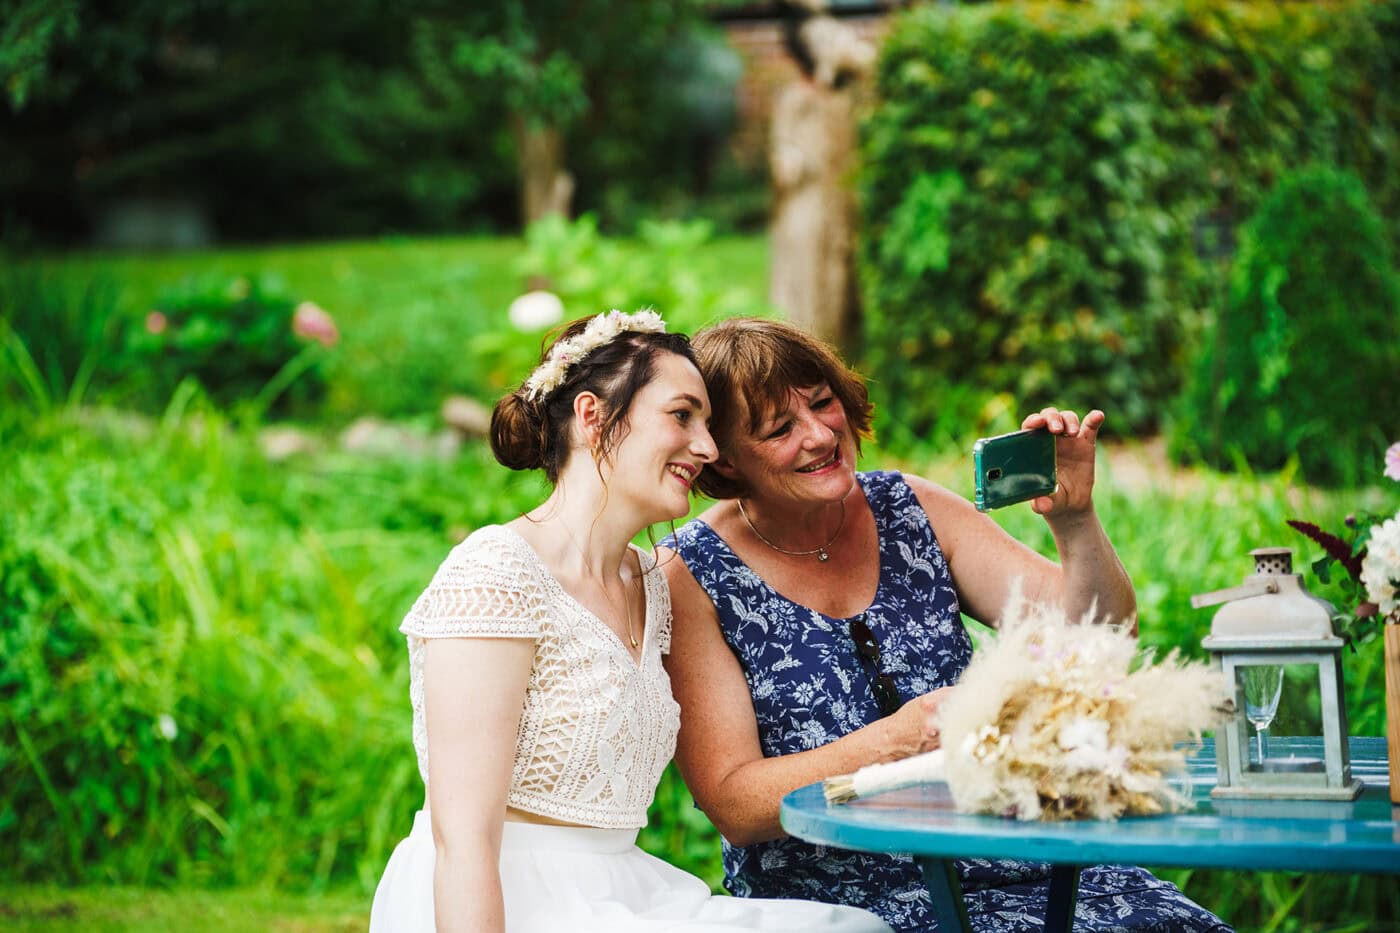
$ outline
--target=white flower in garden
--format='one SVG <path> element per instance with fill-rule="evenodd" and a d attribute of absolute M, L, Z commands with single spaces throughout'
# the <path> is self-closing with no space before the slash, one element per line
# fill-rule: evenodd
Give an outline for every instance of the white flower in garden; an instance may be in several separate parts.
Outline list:
<path fill-rule="evenodd" d="M 1400 482 L 1400 442 L 1396 442 L 1386 450 L 1384 458 L 1385 466 L 1384 471 L 1384 475 L 1393 480 Z"/>
<path fill-rule="evenodd" d="M 536 290 L 525 293 L 517 298 L 509 305 L 508 316 L 510 324 L 519 331 L 530 332 L 541 330 L 559 323 L 564 317 L 564 305 L 558 296 L 548 291 Z"/>
<path fill-rule="evenodd" d="M 157 719 L 156 728 L 159 735 L 167 741 L 173 741 L 178 735 L 178 725 L 171 715 L 162 713 Z"/>
<path fill-rule="evenodd" d="M 326 347 L 334 346 L 339 340 L 339 332 L 331 315 L 313 302 L 305 301 L 297 306 L 294 313 L 292 325 L 293 332 L 301 338 L 315 341 Z"/>
<path fill-rule="evenodd" d="M 1396 516 L 1372 528 L 1361 570 L 1361 581 L 1365 587 L 1369 599 L 1377 604 L 1381 617 L 1390 617 L 1400 613 L 1400 513 Z"/>

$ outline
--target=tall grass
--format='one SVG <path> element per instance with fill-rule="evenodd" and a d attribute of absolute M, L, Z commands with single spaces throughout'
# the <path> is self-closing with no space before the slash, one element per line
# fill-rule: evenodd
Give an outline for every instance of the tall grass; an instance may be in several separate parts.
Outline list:
<path fill-rule="evenodd" d="M 56 419 L 21 438 L 7 430 L 9 477 L 0 490 L 0 564 L 6 569 L 0 617 L 0 692 L 5 714 L 0 723 L 0 845 L 19 856 L 4 869 L 8 877 L 76 882 L 291 883 L 321 889 L 335 879 L 373 880 L 419 789 L 408 740 L 403 651 L 395 624 L 462 529 L 506 516 L 538 496 L 537 486 L 485 468 L 478 448 L 450 464 L 361 462 L 333 456 L 287 469 L 267 462 L 215 412 L 197 405 L 142 439 L 83 431 Z"/>
<path fill-rule="evenodd" d="M 76 278 L 38 267 L 0 268 L 0 399 L 21 400 L 39 411 L 82 403 L 99 372 L 103 360 L 114 358 L 120 339 L 120 327 L 115 315 L 116 287 L 110 280 L 96 274 Z"/>
<path fill-rule="evenodd" d="M 510 517 L 543 494 L 538 483 L 501 470 L 478 445 L 451 462 L 364 460 L 337 453 L 268 464 L 254 443 L 194 397 L 144 436 L 59 416 L 0 429 L 13 479 L 0 486 L 0 564 L 5 570 L 0 613 L 0 848 L 17 855 L 0 869 L 3 880 L 152 885 L 270 885 L 315 891 L 347 885 L 368 893 L 422 798 L 409 738 L 406 657 L 396 623 L 452 543 L 469 528 Z M 1206 474 L 1179 488 L 1103 492 L 1103 516 L 1140 588 L 1145 643 L 1191 647 L 1209 625 L 1207 615 L 1186 609 L 1189 593 L 1229 584 L 1245 573 L 1244 549 L 1279 537 L 1282 519 L 1300 508 L 1326 519 L 1348 504 L 1337 494 L 1294 493 L 1265 479 L 1246 482 Z M 1397 910 L 1391 887 L 1369 878 L 1174 872 L 1191 895 L 1246 927 L 1266 927 L 1278 910 L 1308 925 L 1352 916 L 1379 922 Z M 718 838 L 672 773 L 667 773 L 642 842 L 655 853 L 716 882 Z M 1357 733 L 1380 731 L 1381 680 L 1374 644 L 1347 660 L 1349 705 Z M 1039 520 L 1011 509 L 1003 515 L 1017 533 L 1039 544 Z M 924 466 L 957 486 L 952 460 Z"/>

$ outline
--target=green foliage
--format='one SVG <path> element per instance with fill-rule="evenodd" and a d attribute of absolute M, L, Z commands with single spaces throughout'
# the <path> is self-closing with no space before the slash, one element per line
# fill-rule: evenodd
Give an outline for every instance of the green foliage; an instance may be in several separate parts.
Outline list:
<path fill-rule="evenodd" d="M 72 38 L 77 28 L 77 0 L 3 0 L 0 4 L 0 64 L 0 82 L 12 108 L 19 109 L 25 105 L 35 85 L 48 80 L 50 49 L 56 42 Z"/>
<path fill-rule="evenodd" d="M 1284 170 L 1321 160 L 1356 169 L 1385 216 L 1400 217 L 1400 104 L 1396 95 L 1397 3 L 1242 4 L 1219 0 L 1179 0 L 1150 4 L 1090 4 L 1028 0 L 968 7 L 923 6 L 898 19 L 887 37 L 878 71 L 879 104 L 863 130 L 862 198 L 867 230 L 860 253 L 867 313 L 867 365 L 880 376 L 881 430 L 902 442 L 938 433 L 944 399 L 956 387 L 1011 396 L 1020 411 L 1051 403 L 1108 410 L 1115 426 L 1151 430 L 1178 393 L 1198 321 L 1222 290 L 1222 268 L 1211 259 Z M 956 406 L 963 411 L 980 407 L 971 398 Z"/>
<path fill-rule="evenodd" d="M 673 0 L 619 5 L 600 0 L 513 0 L 451 5 L 428 1 L 350 0 L 337 6 L 333 20 L 312 0 L 248 0 L 235 4 L 134 0 L 113 10 L 93 0 L 49 4 L 4 0 L 0 31 L 0 73 L 9 106 L 0 105 L 0 222 L 13 235 L 74 239 L 92 232 L 103 206 L 138 198 L 185 199 L 206 210 L 219 235 L 244 238 L 486 228 L 518 224 L 515 125 L 545 121 L 569 132 L 568 159 L 582 208 L 618 208 L 634 220 L 632 198 L 674 198 L 693 184 L 692 156 L 701 133 L 719 133 L 732 110 L 715 115 L 676 68 L 694 64 L 696 44 L 714 47 L 702 29 L 697 0 Z"/>
<path fill-rule="evenodd" d="M 1228 468 L 1241 458 L 1256 468 L 1275 469 L 1295 459 L 1303 476 L 1312 482 L 1354 482 L 1379 475 L 1384 448 L 1400 434 L 1400 394 L 1390 390 L 1400 372 L 1400 282 L 1382 224 L 1358 179 L 1349 173 L 1318 166 L 1285 177 L 1246 226 L 1234 267 L 1229 297 L 1195 369 L 1174 434 L 1176 448 L 1200 455 L 1211 464 Z"/>
<path fill-rule="evenodd" d="M 662 314 L 671 330 L 691 333 L 708 322 L 725 316 L 763 314 L 769 311 L 748 286 L 696 259 L 713 241 L 713 227 L 706 222 L 641 222 L 636 241 L 624 242 L 602 237 L 596 217 L 587 213 L 573 222 L 553 215 L 529 225 L 524 252 L 514 262 L 521 281 L 538 283 L 556 293 L 564 303 L 566 321 L 615 309 L 631 311 L 649 306 Z M 502 314 L 490 322 L 495 326 L 471 340 L 472 354 L 478 359 L 488 395 L 499 395 L 518 384 L 539 360 L 542 334 L 516 331 Z"/>
<path fill-rule="evenodd" d="M 0 654 L 0 814 L 7 880 L 204 884 L 279 883 L 324 887 L 334 879 L 371 885 L 421 797 L 409 739 L 405 654 L 396 623 L 462 529 L 507 516 L 535 501 L 540 489 L 488 464 L 490 454 L 475 448 L 455 463 L 366 462 L 334 456 L 291 468 L 267 462 L 214 411 L 185 392 L 152 435 L 108 426 L 85 432 L 69 421 L 4 427 L 7 480 L 0 487 Z"/>
<path fill-rule="evenodd" d="M 329 318 L 322 309 L 309 303 L 300 304 L 267 279 L 241 277 L 230 280 L 221 278 L 188 282 L 167 292 L 143 319 L 132 322 L 128 340 L 129 361 L 155 399 L 167 400 L 178 384 L 189 377 L 198 380 L 210 397 L 224 406 L 250 401 L 259 411 L 284 410 L 289 404 L 316 401 L 325 391 L 325 377 L 321 367 L 327 347 L 339 341 L 332 324 L 316 338 L 307 327 L 311 320 L 326 328 Z"/>
<path fill-rule="evenodd" d="M 115 317 L 116 289 L 102 274 L 74 277 L 38 268 L 16 266 L 0 271 L 0 398 L 8 402 L 24 402 L 39 412 L 62 404 L 75 405 L 82 401 L 102 362 L 116 352 L 120 342 L 119 323 Z"/>
<path fill-rule="evenodd" d="M 563 298 L 569 317 L 616 308 L 630 310 L 647 305 L 664 313 L 674 329 L 691 330 L 719 317 L 755 313 L 763 309 L 751 288 L 695 260 L 713 241 L 713 228 L 707 221 L 641 223 L 635 241 L 614 241 L 599 235 L 597 217 L 585 215 L 572 222 L 552 215 L 530 226 L 526 238 L 526 248 L 515 264 L 523 280 L 538 279 L 546 282 Z"/>

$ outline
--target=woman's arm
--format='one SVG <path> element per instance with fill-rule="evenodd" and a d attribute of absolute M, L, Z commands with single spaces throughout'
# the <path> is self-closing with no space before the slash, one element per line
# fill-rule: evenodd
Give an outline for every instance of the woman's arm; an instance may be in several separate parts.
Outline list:
<path fill-rule="evenodd" d="M 779 805 L 784 794 L 808 784 L 876 762 L 894 760 L 937 747 L 939 738 L 933 716 L 947 687 L 908 701 L 898 712 L 817 749 L 770 758 L 763 755 L 749 689 L 739 663 L 723 638 L 714 605 L 679 557 L 661 559 L 671 590 L 673 625 L 671 650 L 666 662 L 674 694 L 682 709 L 676 759 L 681 773 L 697 804 L 731 845 L 749 845 L 785 835 L 779 823 Z"/>
<path fill-rule="evenodd" d="M 934 527 L 951 571 L 963 610 L 979 620 L 994 625 L 1016 585 L 1028 599 L 1058 603 L 1070 619 L 1084 618 L 1092 609 L 1095 621 L 1127 622 L 1136 632 L 1136 602 L 1133 586 L 1093 508 L 1095 440 L 1105 416 L 1095 409 L 1081 422 L 1074 413 L 1048 408 L 1023 420 L 1023 428 L 1047 427 L 1057 437 L 1058 487 L 1053 496 L 1032 500 L 1032 509 L 1047 518 L 1061 562 L 1058 566 L 1004 532 L 990 517 L 975 510 L 971 503 L 936 484 L 912 475 L 905 475 Z"/>
<path fill-rule="evenodd" d="M 434 877 L 434 906 L 437 931 L 504 931 L 506 922 L 498 868 L 501 837 L 519 723 L 534 655 L 535 641 L 523 638 L 433 638 L 426 642 L 424 666 L 425 712 L 429 753 L 429 803 L 436 854 Z"/>

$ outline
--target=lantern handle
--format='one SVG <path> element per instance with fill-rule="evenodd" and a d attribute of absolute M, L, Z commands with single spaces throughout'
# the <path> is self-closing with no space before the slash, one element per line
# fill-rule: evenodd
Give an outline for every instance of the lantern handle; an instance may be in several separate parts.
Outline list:
<path fill-rule="evenodd" d="M 1192 607 L 1197 609 L 1239 599 L 1268 594 L 1277 594 L 1279 587 L 1276 579 L 1251 580 L 1237 586 L 1205 593 L 1192 595 L 1190 601 Z"/>

